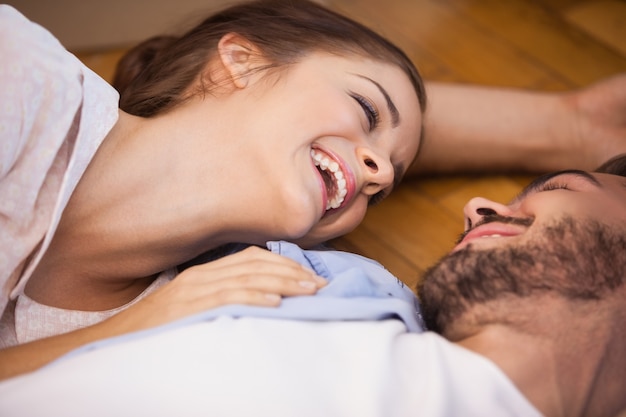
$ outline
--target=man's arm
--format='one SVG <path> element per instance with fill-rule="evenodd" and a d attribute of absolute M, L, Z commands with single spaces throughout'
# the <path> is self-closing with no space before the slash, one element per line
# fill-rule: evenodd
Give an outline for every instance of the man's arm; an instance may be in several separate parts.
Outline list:
<path fill-rule="evenodd" d="M 558 93 L 440 83 L 427 83 L 428 105 L 425 120 L 425 135 L 420 154 L 408 174 L 495 171 L 541 172 L 575 167 L 583 169 L 593 169 L 612 156 L 626 151 L 626 73 L 597 82 L 583 89 Z"/>

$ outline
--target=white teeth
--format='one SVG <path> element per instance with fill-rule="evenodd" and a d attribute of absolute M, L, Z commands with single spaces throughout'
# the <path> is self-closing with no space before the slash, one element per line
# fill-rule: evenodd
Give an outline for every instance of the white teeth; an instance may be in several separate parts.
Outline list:
<path fill-rule="evenodd" d="M 334 160 L 330 160 L 326 155 L 316 150 L 312 149 L 311 154 L 314 164 L 324 171 L 328 171 L 334 175 L 330 177 L 335 179 L 336 191 L 334 196 L 328 196 L 328 201 L 326 210 L 338 208 L 343 202 L 347 193 L 347 183 L 338 163 Z"/>
<path fill-rule="evenodd" d="M 499 234 L 493 234 L 491 235 L 487 235 L 481 237 L 483 238 L 494 238 L 501 237 L 501 235 Z"/>

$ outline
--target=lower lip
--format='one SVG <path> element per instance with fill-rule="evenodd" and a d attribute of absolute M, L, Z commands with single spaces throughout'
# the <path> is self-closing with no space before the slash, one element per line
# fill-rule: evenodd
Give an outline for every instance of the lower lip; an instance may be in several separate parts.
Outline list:
<path fill-rule="evenodd" d="M 469 233 L 465 238 L 465 239 L 453 248 L 452 253 L 459 250 L 474 242 L 485 240 L 498 240 L 504 238 L 512 237 L 519 235 L 516 233 L 497 233 L 500 235 L 496 237 L 483 237 L 484 235 L 473 236 Z"/>

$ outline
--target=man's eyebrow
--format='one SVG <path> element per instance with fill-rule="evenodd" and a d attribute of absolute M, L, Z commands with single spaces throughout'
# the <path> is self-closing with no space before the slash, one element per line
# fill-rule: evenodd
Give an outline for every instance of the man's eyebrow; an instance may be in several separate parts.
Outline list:
<path fill-rule="evenodd" d="M 391 115 L 392 119 L 392 127 L 397 127 L 400 123 L 400 117 L 399 112 L 396 107 L 391 98 L 385 89 L 377 82 L 363 75 L 354 74 L 374 84 L 379 90 L 384 97 L 386 101 L 387 107 Z"/>
<path fill-rule="evenodd" d="M 535 179 L 522 190 L 514 199 L 512 203 L 518 202 L 522 200 L 530 194 L 542 188 L 549 181 L 559 176 L 568 175 L 572 175 L 581 178 L 597 187 L 602 187 L 601 183 L 591 174 L 585 171 L 579 170 L 563 170 L 556 172 L 545 174 Z"/>

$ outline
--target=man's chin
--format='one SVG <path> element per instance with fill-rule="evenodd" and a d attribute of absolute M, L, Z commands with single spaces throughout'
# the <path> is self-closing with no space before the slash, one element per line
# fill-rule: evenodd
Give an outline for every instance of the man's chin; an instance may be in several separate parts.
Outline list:
<path fill-rule="evenodd" d="M 567 217 L 541 230 L 540 239 L 486 248 L 470 244 L 448 255 L 425 273 L 418 288 L 418 292 L 422 305 L 422 311 L 426 325 L 433 330 L 443 332 L 450 322 L 457 319 L 471 308 L 473 317 L 477 305 L 482 313 L 486 304 L 497 305 L 491 301 L 531 298 L 541 294 L 550 293 L 569 299 L 599 299 L 614 288 L 623 284 L 624 279 L 623 272 L 626 268 L 626 230 L 616 230 L 596 221 L 575 219 Z"/>

